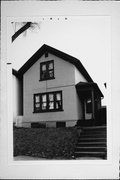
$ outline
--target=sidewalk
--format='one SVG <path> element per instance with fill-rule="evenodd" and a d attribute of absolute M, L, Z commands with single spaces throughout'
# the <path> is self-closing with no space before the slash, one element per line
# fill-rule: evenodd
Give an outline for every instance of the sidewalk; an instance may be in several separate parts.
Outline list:
<path fill-rule="evenodd" d="M 22 161 L 20 160 L 25 161 L 28 160 L 26 161 L 35 160 L 48 160 L 50 159 L 36 157 L 26 156 L 17 156 L 13 158 L 15 159 L 13 160 L 18 161 Z M 104 160 L 102 158 L 92 157 L 80 157 L 78 158 L 74 159 L 76 160 Z M 57 160 L 56 158 L 55 160 Z"/>
<path fill-rule="evenodd" d="M 29 160 L 47 160 L 44 158 L 35 157 L 27 156 L 18 156 L 14 157 L 15 162 L 16 161 L 20 161 L 20 160 L 24 161 Z"/>

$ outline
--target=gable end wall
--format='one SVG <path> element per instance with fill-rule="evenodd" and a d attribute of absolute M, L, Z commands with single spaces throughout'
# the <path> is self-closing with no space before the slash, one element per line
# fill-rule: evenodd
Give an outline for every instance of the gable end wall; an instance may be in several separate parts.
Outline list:
<path fill-rule="evenodd" d="M 37 122 L 41 121 L 43 122 L 47 121 L 51 122 L 56 121 L 66 121 L 68 125 L 70 121 L 75 123 L 71 123 L 75 125 L 75 124 L 77 120 L 82 118 L 82 109 L 80 101 L 78 98 L 75 86 L 76 82 L 81 80 L 84 79 L 80 73 L 78 73 L 78 70 L 76 70 L 74 65 L 55 56 L 49 53 L 49 55 L 46 59 L 44 55 L 25 73 L 23 78 L 24 96 L 24 119 L 23 117 L 24 122 Z M 59 112 L 36 113 L 33 113 L 33 94 L 38 93 L 48 92 L 55 91 L 60 91 L 58 90 L 62 90 L 63 98 L 63 111 Z M 43 81 L 39 81 L 40 79 L 40 62 L 50 61 L 48 60 L 54 60 L 54 67 L 55 79 L 51 80 Z"/>

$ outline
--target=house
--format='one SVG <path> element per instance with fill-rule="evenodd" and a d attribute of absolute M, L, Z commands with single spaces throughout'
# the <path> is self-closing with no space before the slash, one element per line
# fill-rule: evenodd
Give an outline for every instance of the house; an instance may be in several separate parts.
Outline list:
<path fill-rule="evenodd" d="M 71 127 L 77 124 L 92 124 L 100 121 L 98 117 L 98 113 L 101 108 L 101 98 L 103 98 L 103 95 L 98 86 L 92 79 L 82 64 L 79 60 L 69 55 L 54 48 L 44 44 L 21 68 L 17 71 L 13 70 L 13 81 L 16 83 L 17 89 L 14 88 L 14 94 L 17 98 L 17 102 L 13 104 L 16 109 L 14 111 L 14 119 L 20 120 L 20 126 L 27 127 Z"/>

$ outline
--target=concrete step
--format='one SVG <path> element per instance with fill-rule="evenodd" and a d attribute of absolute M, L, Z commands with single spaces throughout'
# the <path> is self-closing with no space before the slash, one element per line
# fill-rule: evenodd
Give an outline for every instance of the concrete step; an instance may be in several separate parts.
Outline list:
<path fill-rule="evenodd" d="M 92 130 L 94 131 L 90 130 L 83 130 L 82 129 L 81 134 L 85 133 L 83 134 L 107 134 L 106 130 Z"/>
<path fill-rule="evenodd" d="M 85 137 L 80 137 L 78 141 L 78 143 L 81 142 L 106 142 L 106 138 L 96 137 L 89 137 L 91 138 Z"/>
<path fill-rule="evenodd" d="M 78 146 L 75 148 L 75 152 L 106 152 L 106 147 L 91 147 L 87 146 L 83 147 Z"/>
<path fill-rule="evenodd" d="M 85 132 L 90 133 L 88 132 L 96 133 L 100 133 L 107 132 L 106 128 L 103 127 L 99 128 L 93 127 L 95 128 L 91 127 L 89 127 L 85 128 L 85 127 L 81 129 L 83 131 L 81 132 L 87 133 Z"/>
<path fill-rule="evenodd" d="M 78 148 L 79 146 L 82 147 L 87 147 L 85 146 L 92 147 L 105 147 L 106 146 L 106 142 L 81 142 L 77 143 Z"/>
<path fill-rule="evenodd" d="M 101 157 L 105 159 L 106 159 L 106 153 L 104 152 L 95 152 L 97 151 L 91 152 L 86 152 L 83 151 L 79 152 L 75 152 L 75 156 L 76 158 L 79 157 Z"/>
<path fill-rule="evenodd" d="M 105 133 L 101 134 L 95 134 L 91 133 L 87 134 L 88 133 L 84 134 L 84 133 L 80 135 L 80 138 L 85 138 L 83 137 L 88 138 L 86 137 L 91 138 L 89 137 L 93 138 L 92 137 L 98 138 L 96 137 L 105 138 L 106 136 L 106 134 Z"/>
<path fill-rule="evenodd" d="M 106 143 L 107 139 L 106 141 L 106 126 L 91 126 L 89 127 L 84 127 L 81 129 L 81 133 L 77 143 L 76 145 L 75 152 L 75 157 L 100 157 L 105 158 L 107 153 L 106 152 L 107 150 L 106 145 L 107 147 Z"/>
<path fill-rule="evenodd" d="M 85 126 L 87 127 L 82 127 L 82 129 L 87 130 L 93 130 L 106 129 L 106 126 Z"/>

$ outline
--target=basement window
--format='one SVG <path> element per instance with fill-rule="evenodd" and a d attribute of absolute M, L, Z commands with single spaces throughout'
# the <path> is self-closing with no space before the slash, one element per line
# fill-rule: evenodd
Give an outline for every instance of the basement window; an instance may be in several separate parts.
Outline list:
<path fill-rule="evenodd" d="M 41 81 L 46 80 L 54 79 L 54 61 L 52 60 L 50 61 L 40 63 L 40 79 Z"/>
<path fill-rule="evenodd" d="M 54 92 L 50 92 L 37 94 L 34 94 L 34 113 L 43 112 L 48 112 L 57 111 L 61 111 L 63 110 L 62 107 L 63 109 L 62 104 L 62 91 L 58 91 Z"/>
<path fill-rule="evenodd" d="M 56 128 L 65 127 L 66 127 L 66 122 L 58 121 L 60 122 L 56 122 Z"/>
<path fill-rule="evenodd" d="M 46 128 L 46 124 L 44 123 L 31 123 L 31 128 Z"/>

